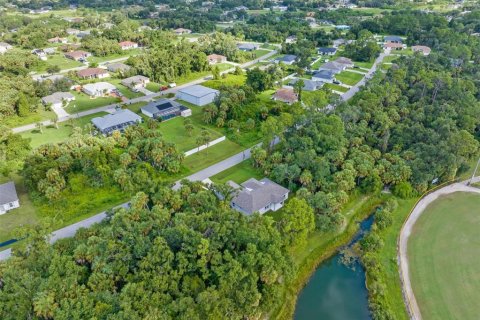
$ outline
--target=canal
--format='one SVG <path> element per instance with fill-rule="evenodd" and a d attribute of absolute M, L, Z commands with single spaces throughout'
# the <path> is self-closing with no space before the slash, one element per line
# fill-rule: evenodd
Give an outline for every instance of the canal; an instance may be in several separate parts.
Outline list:
<path fill-rule="evenodd" d="M 337 254 L 324 262 L 319 266 L 309 280 L 307 284 L 302 290 L 298 298 L 294 316 L 295 320 L 315 320 L 319 319 L 326 320 L 369 320 L 371 319 L 368 307 L 368 293 L 365 284 L 365 273 L 363 268 L 357 260 L 351 265 L 347 266 L 342 262 L 341 253 Z M 361 239 L 370 229 L 373 223 L 373 214 L 360 224 L 360 230 L 348 246 L 352 246 Z"/>

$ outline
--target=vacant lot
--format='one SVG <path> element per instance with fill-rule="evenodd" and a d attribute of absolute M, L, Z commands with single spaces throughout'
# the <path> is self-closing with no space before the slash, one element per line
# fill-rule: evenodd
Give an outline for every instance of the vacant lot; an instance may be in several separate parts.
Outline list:
<path fill-rule="evenodd" d="M 343 71 L 335 76 L 337 80 L 338 80 L 347 85 L 351 85 L 350 86 L 354 85 L 360 81 L 364 76 L 364 75 L 358 73 L 346 71 Z"/>
<path fill-rule="evenodd" d="M 230 180 L 240 184 L 251 178 L 260 179 L 264 177 L 259 169 L 254 168 L 250 159 L 249 159 L 239 164 L 221 172 L 210 178 L 215 183 L 225 183 Z"/>
<path fill-rule="evenodd" d="M 110 97 L 100 97 L 92 98 L 84 93 L 80 92 L 72 91 L 71 93 L 75 96 L 75 100 L 69 103 L 69 104 L 65 109 L 69 114 L 73 114 L 79 112 L 96 108 L 120 102 L 120 98 Z"/>
<path fill-rule="evenodd" d="M 416 223 L 408 245 L 408 252 L 413 289 L 424 320 L 437 319 L 477 319 L 480 312 L 480 305 L 478 301 L 480 297 L 480 240 L 478 231 L 480 230 L 480 195 L 471 193 L 455 193 L 441 198 L 430 205 Z"/>

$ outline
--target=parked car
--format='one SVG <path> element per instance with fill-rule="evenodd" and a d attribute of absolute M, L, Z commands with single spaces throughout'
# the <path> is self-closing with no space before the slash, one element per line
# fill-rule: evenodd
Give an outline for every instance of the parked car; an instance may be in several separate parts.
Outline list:
<path fill-rule="evenodd" d="M 335 84 L 340 85 L 341 83 L 342 82 L 336 80 L 332 82 Z"/>
<path fill-rule="evenodd" d="M 177 86 L 176 83 L 169 83 L 168 87 L 169 86 L 171 88 L 173 88 Z"/>

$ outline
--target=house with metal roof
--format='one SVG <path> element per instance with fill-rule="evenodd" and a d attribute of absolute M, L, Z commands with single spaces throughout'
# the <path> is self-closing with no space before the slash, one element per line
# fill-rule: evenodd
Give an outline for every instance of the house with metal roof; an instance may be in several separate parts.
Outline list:
<path fill-rule="evenodd" d="M 145 115 L 151 118 L 156 119 L 160 119 L 164 121 L 178 116 L 186 117 L 191 116 L 192 113 L 190 109 L 175 101 L 167 99 L 159 99 L 161 100 L 154 101 L 142 107 L 141 108 L 141 112 Z"/>
<path fill-rule="evenodd" d="M 100 97 L 108 95 L 113 92 L 117 90 L 115 86 L 114 85 L 107 82 L 95 82 L 97 83 L 92 83 L 83 85 L 82 90 L 85 93 L 90 96 L 96 97 Z"/>
<path fill-rule="evenodd" d="M 288 198 L 289 190 L 274 182 L 266 178 L 259 181 L 253 178 L 251 178 L 243 183 L 239 186 L 235 184 L 230 184 L 238 187 L 236 194 L 231 201 L 230 205 L 234 209 L 245 214 L 250 215 L 256 212 L 263 214 L 269 211 L 276 211 L 282 207 L 283 207 L 284 203 Z"/>
<path fill-rule="evenodd" d="M 274 60 L 275 62 L 276 63 L 283 63 L 287 65 L 292 65 L 297 60 L 297 56 L 295 55 L 287 55 L 289 54 L 280 57 L 278 57 Z"/>
<path fill-rule="evenodd" d="M 318 53 L 322 55 L 335 55 L 337 51 L 337 49 L 333 47 L 322 47 L 318 48 Z"/>
<path fill-rule="evenodd" d="M 91 120 L 92 124 L 103 134 L 107 135 L 115 131 L 123 131 L 129 126 L 141 123 L 142 119 L 140 116 L 131 111 L 127 109 L 122 109 L 110 114 L 100 117 L 96 117 Z"/>
<path fill-rule="evenodd" d="M 52 94 L 47 96 L 46 96 L 41 99 L 42 103 L 46 106 L 49 105 L 52 107 L 62 107 L 64 102 L 69 102 L 75 100 L 75 96 L 68 92 L 56 92 Z"/>
<path fill-rule="evenodd" d="M 121 80 L 121 84 L 131 89 L 134 89 L 145 88 L 148 83 L 150 83 L 150 82 L 149 78 L 141 75 L 137 75 Z"/>
<path fill-rule="evenodd" d="M 14 183 L 15 182 L 11 181 L 3 184 L 0 184 L 0 215 L 4 214 L 11 210 L 20 207 L 19 200 Z"/>
<path fill-rule="evenodd" d="M 314 81 L 318 81 L 326 83 L 333 83 L 334 80 L 335 82 L 335 75 L 336 73 L 331 70 L 319 70 L 312 75 L 312 80 Z"/>
<path fill-rule="evenodd" d="M 219 93 L 219 90 L 209 88 L 201 85 L 193 85 L 188 87 L 178 90 L 176 97 L 181 100 L 191 103 L 198 106 L 203 106 L 207 104 L 212 103 Z"/>

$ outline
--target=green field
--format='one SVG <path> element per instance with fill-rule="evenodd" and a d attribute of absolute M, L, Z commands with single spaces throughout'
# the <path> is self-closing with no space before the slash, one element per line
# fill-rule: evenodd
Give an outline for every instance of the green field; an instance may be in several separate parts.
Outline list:
<path fill-rule="evenodd" d="M 37 112 L 30 113 L 27 117 L 12 116 L 5 119 L 1 119 L 1 124 L 10 128 L 16 127 L 33 123 L 52 119 L 55 117 L 55 113 L 52 111 L 46 111 L 42 105 Z"/>
<path fill-rule="evenodd" d="M 443 197 L 428 206 L 416 223 L 409 241 L 408 256 L 410 260 L 410 270 L 413 289 L 422 314 L 423 319 L 477 319 L 480 312 L 480 305 L 478 301 L 480 297 L 480 241 L 478 235 L 480 228 L 480 217 L 479 213 L 480 201 L 480 195 L 471 193 L 455 193 Z"/>
<path fill-rule="evenodd" d="M 48 55 L 48 57 L 47 62 L 46 60 L 44 64 L 42 64 L 37 68 L 32 71 L 41 72 L 45 72 L 49 66 L 54 66 L 54 65 L 58 66 L 61 70 L 74 68 L 79 67 L 83 65 L 82 63 L 74 60 L 68 59 L 64 57 L 63 53 L 59 53 L 52 55 Z"/>
<path fill-rule="evenodd" d="M 80 92 L 73 91 L 71 92 L 75 97 L 75 101 L 70 102 L 68 106 L 64 109 L 69 113 L 72 114 L 83 111 L 116 103 L 120 101 L 118 98 L 112 97 L 102 97 L 92 98 L 84 93 Z"/>
<path fill-rule="evenodd" d="M 129 99 L 131 99 L 139 97 L 144 96 L 144 94 L 140 92 L 135 92 L 130 89 L 122 84 L 121 83 L 122 79 L 109 79 L 108 82 L 114 85 L 119 91 L 121 93 L 126 97 Z"/>
<path fill-rule="evenodd" d="M 324 86 L 326 88 L 328 88 L 335 91 L 343 92 L 347 92 L 349 89 L 345 87 L 335 84 L 326 83 Z"/>
<path fill-rule="evenodd" d="M 350 86 L 354 85 L 360 81 L 364 76 L 363 74 L 356 73 L 347 71 L 343 71 L 335 76 L 336 79 L 347 85 L 351 85 Z"/>
<path fill-rule="evenodd" d="M 227 78 L 222 78 L 218 80 L 210 80 L 206 81 L 201 85 L 215 89 L 219 89 L 222 86 L 240 86 L 244 84 L 246 80 L 246 76 L 244 75 L 239 75 L 229 74 L 225 77 Z"/>
<path fill-rule="evenodd" d="M 106 56 L 92 56 L 86 59 L 91 63 L 100 63 L 108 61 L 113 60 L 124 58 L 137 55 L 143 52 L 143 49 L 139 48 L 135 48 L 137 49 L 125 50 L 121 52 L 121 53 L 108 55 Z"/>
<path fill-rule="evenodd" d="M 261 179 L 265 176 L 261 172 L 261 170 L 257 169 L 252 166 L 252 162 L 249 158 L 249 160 L 244 161 L 239 164 L 219 173 L 214 176 L 210 178 L 214 183 L 225 183 L 230 180 L 240 184 L 251 178 Z"/>

